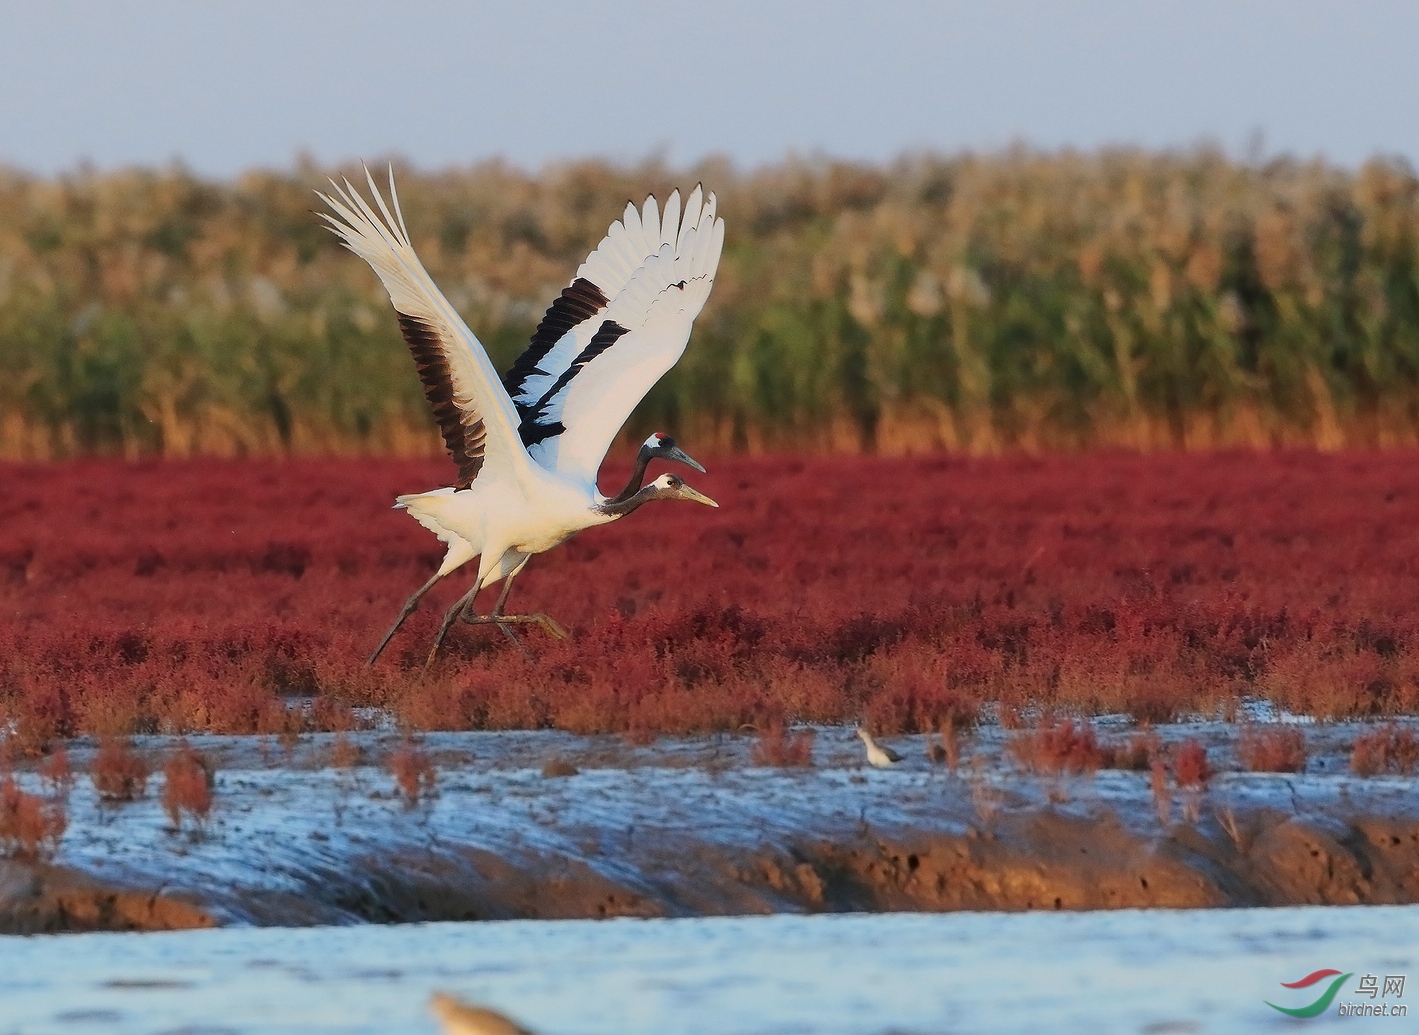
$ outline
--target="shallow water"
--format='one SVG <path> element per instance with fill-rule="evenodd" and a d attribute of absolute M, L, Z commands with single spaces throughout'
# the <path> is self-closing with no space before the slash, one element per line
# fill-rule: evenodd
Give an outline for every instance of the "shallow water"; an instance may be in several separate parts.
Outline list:
<path fill-rule="evenodd" d="M 1419 984 L 1419 907 L 1379 907 L 998 914 L 964 913 L 406 925 L 0 938 L 0 1034 L 60 1032 L 435 1032 L 427 997 L 437 988 L 502 1009 L 541 1033 L 743 1033 L 747 1035 L 802 1033 L 1053 1032 L 1128 1033 L 1285 1031 L 1298 1024 L 1263 1003 L 1297 1006 L 1314 1001 L 1314 989 L 1288 990 L 1279 986 L 1325 967 L 1355 973 L 1327 1013 L 1306 1026 L 1325 1029 L 1357 1019 L 1336 1017 L 1337 1006 L 1354 1001 L 1359 974 L 1402 975 Z M 1390 1005 L 1407 1005 L 1419 992 L 1407 987 L 1404 997 L 1387 996 Z M 1412 1020 L 1371 1022 L 1406 1031 Z"/>

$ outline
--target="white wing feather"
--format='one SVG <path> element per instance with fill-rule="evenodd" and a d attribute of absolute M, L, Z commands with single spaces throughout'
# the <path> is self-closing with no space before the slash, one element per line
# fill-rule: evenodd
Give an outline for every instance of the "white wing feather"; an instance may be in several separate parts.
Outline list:
<path fill-rule="evenodd" d="M 608 319 L 628 331 L 569 378 L 552 397 L 541 400 L 541 422 L 560 421 L 566 430 L 531 447 L 529 453 L 542 465 L 592 485 L 607 450 L 634 407 L 684 352 L 693 322 L 708 298 L 723 246 L 724 222 L 715 216 L 716 198 L 702 204 L 700 188 L 695 188 L 682 220 L 679 193 L 672 193 L 658 224 L 655 198 L 648 199 L 641 217 L 643 243 L 655 242 L 603 311 L 586 323 L 581 349 Z M 621 273 L 632 232 L 619 222 L 578 273 Z"/>
<path fill-rule="evenodd" d="M 483 420 L 486 429 L 485 464 L 520 481 L 528 470 L 528 457 L 518 434 L 518 416 L 484 348 L 429 276 L 412 248 L 399 206 L 391 169 L 389 184 L 395 212 L 391 213 L 367 169 L 367 182 L 379 208 L 379 215 L 346 180 L 343 187 L 332 181 L 335 197 L 316 192 L 335 214 L 320 213 L 349 249 L 369 263 L 383 283 L 397 312 L 424 323 L 436 333 L 450 373 L 454 403 L 466 413 Z"/>
<path fill-rule="evenodd" d="M 578 269 L 572 284 L 583 279 L 593 285 L 606 300 L 599 310 L 575 324 L 551 345 L 544 354 L 536 355 L 537 341 L 527 350 L 533 355 L 520 357 L 504 382 L 515 402 L 522 406 L 536 405 L 569 368 L 600 326 L 606 309 L 648 257 L 654 254 L 660 246 L 662 229 L 655 200 L 652 196 L 646 202 L 644 215 L 629 201 L 621 219 L 611 224 L 606 236 Z M 558 307 L 555 303 L 549 315 Z"/>

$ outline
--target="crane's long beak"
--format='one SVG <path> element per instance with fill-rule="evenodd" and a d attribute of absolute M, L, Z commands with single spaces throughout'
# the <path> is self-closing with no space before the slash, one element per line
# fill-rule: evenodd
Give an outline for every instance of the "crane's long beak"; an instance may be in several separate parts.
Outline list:
<path fill-rule="evenodd" d="M 680 491 L 681 498 L 695 501 L 716 508 L 720 507 L 717 502 L 687 485 L 683 485 Z"/>
<path fill-rule="evenodd" d="M 681 449 L 677 446 L 664 451 L 663 459 L 682 463 L 702 473 L 705 473 L 705 468 Z"/>

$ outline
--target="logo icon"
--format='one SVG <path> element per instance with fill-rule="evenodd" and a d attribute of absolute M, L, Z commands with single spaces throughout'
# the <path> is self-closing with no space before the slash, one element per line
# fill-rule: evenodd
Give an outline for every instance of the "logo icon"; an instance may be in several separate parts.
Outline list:
<path fill-rule="evenodd" d="M 1284 1014 L 1299 1018 L 1312 1018 L 1324 1012 L 1330 1005 L 1344 983 L 1353 973 L 1343 973 L 1334 969 L 1320 969 L 1294 982 L 1281 982 L 1283 987 L 1291 989 L 1309 988 L 1328 978 L 1334 978 L 1315 1001 L 1306 1006 L 1294 1008 L 1279 1006 L 1267 1000 L 1265 1004 Z"/>

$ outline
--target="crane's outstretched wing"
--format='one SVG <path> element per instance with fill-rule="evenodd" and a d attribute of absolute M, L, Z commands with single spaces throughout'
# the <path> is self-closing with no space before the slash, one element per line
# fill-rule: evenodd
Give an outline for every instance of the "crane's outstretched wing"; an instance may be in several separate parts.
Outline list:
<path fill-rule="evenodd" d="M 524 421 L 586 346 L 602 322 L 601 315 L 648 257 L 656 253 L 663 242 L 664 223 L 653 195 L 645 202 L 644 215 L 629 201 L 621 219 L 612 223 L 606 236 L 578 270 L 575 278 L 547 310 L 530 343 L 504 377 L 503 383 Z M 678 192 L 670 199 L 675 212 L 666 211 L 673 227 L 679 220 Z M 538 434 L 529 424 L 524 426 L 524 433 Z"/>
<path fill-rule="evenodd" d="M 700 186 L 691 193 L 682 218 L 679 191 L 671 194 L 662 216 L 652 195 L 639 213 L 632 204 L 577 272 L 577 277 L 549 309 L 530 346 L 503 381 L 521 417 L 520 433 L 531 457 L 545 467 L 594 485 L 601 459 L 633 408 L 684 352 L 692 324 L 708 297 L 723 245 L 723 220 L 715 217 L 715 196 L 704 202 Z"/>
<path fill-rule="evenodd" d="M 413 355 L 428 400 L 450 454 L 458 468 L 457 488 L 467 488 L 488 462 L 516 478 L 528 459 L 517 432 L 519 418 L 483 347 L 430 278 L 412 248 L 399 205 L 391 168 L 389 182 L 392 213 L 366 168 L 366 177 L 379 213 L 346 180 L 343 187 L 331 180 L 335 197 L 316 192 L 335 214 L 319 213 L 350 249 L 371 265 L 391 297 L 404 336 Z"/>

